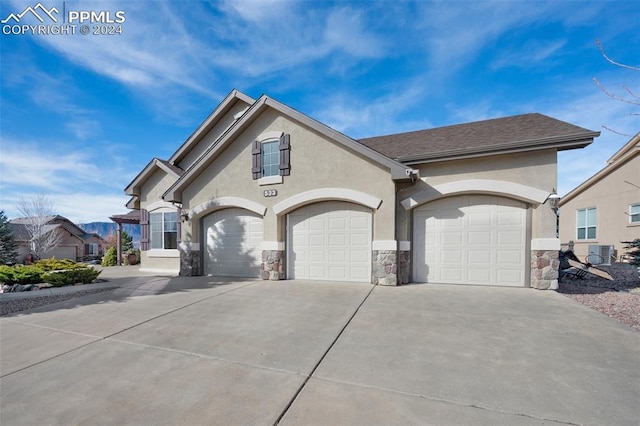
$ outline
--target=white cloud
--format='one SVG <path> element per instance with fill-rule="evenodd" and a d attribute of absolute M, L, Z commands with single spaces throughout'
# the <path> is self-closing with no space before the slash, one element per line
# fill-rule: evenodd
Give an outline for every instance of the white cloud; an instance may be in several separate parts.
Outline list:
<path fill-rule="evenodd" d="M 44 193 L 51 201 L 53 205 L 53 213 L 63 216 L 75 223 L 102 222 L 108 222 L 110 216 L 117 214 L 126 214 L 129 210 L 124 206 L 129 198 L 124 195 L 119 195 L 116 193 L 71 193 L 49 192 L 26 192 L 28 193 L 2 195 L 2 207 L 9 219 L 20 217 L 21 215 L 16 206 L 17 206 L 21 198 L 29 199 L 35 196 L 39 193 Z"/>
<path fill-rule="evenodd" d="M 553 58 L 559 54 L 568 41 L 564 40 L 556 40 L 554 41 L 549 41 L 543 44 L 539 41 L 534 42 L 524 46 L 520 46 L 514 51 L 509 51 L 502 54 L 492 63 L 492 68 L 497 69 L 509 67 L 524 68 L 541 67 L 539 66 L 547 67 L 554 63 Z"/>
<path fill-rule="evenodd" d="M 326 96 L 318 103 L 317 109 L 312 115 L 329 126 L 354 138 L 360 138 L 427 128 L 432 126 L 431 122 L 424 116 L 418 114 L 419 118 L 415 118 L 417 114 L 410 114 L 420 102 L 424 100 L 425 92 L 424 86 L 419 84 L 408 84 L 400 89 L 390 89 L 374 99 L 362 99 L 356 96 L 348 96 L 343 93 L 330 94 Z"/>

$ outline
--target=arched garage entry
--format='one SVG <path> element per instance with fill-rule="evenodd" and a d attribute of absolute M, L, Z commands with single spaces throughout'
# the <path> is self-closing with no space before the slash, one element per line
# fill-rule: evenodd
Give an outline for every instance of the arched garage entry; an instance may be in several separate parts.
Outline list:
<path fill-rule="evenodd" d="M 527 203 L 507 198 L 490 195 L 458 195 L 438 199 L 416 207 L 413 212 L 413 281 L 435 283 L 516 286 L 524 287 L 527 279 Z"/>
<path fill-rule="evenodd" d="M 263 216 L 257 213 L 243 208 L 225 208 L 215 211 L 202 219 L 203 242 L 205 243 L 205 249 L 203 255 L 203 270 L 205 275 L 259 278 L 261 273 L 263 230 Z"/>
<path fill-rule="evenodd" d="M 342 201 L 324 201 L 303 206 L 288 213 L 287 242 L 288 276 L 293 279 L 370 282 L 371 278 L 372 212 L 371 208 L 356 204 Z"/>

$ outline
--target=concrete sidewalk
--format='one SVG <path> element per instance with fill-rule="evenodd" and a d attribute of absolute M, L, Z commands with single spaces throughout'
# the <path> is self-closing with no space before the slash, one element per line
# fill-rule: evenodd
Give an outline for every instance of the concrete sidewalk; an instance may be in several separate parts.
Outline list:
<path fill-rule="evenodd" d="M 390 288 L 361 284 L 290 281 L 238 281 L 208 277 L 164 277 L 141 275 L 109 278 L 119 288 L 0 319 L 0 423 L 9 425 L 82 424 L 147 424 L 151 425 L 272 424 L 493 424 L 593 424 L 638 425 L 640 410 L 640 333 L 558 294 L 525 289 L 423 285 Z"/>

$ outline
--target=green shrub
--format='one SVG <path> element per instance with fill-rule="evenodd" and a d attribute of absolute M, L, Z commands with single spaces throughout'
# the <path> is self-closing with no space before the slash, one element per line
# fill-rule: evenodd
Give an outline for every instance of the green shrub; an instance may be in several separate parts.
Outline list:
<path fill-rule="evenodd" d="M 94 270 L 93 268 L 82 266 L 81 268 L 77 268 L 66 270 L 56 270 L 45 273 L 43 277 L 44 280 L 53 286 L 60 286 L 71 285 L 77 283 L 89 284 L 95 280 L 101 271 Z"/>
<path fill-rule="evenodd" d="M 106 267 L 111 266 L 115 266 L 118 264 L 117 259 L 117 251 L 116 247 L 110 247 L 107 251 L 102 260 L 102 266 Z"/>
<path fill-rule="evenodd" d="M 79 263 L 74 262 L 68 259 L 59 259 L 52 258 L 48 259 L 43 259 L 36 262 L 35 266 L 39 268 L 44 272 L 62 270 L 79 269 L 86 268 L 86 265 Z"/>
<path fill-rule="evenodd" d="M 43 282 L 47 282 L 54 286 L 72 285 L 79 282 L 86 284 L 93 282 L 98 276 L 100 272 L 84 264 L 74 262 L 67 260 L 46 259 L 37 262 L 32 265 L 0 266 L 0 282 L 6 284 L 34 284 Z"/>
<path fill-rule="evenodd" d="M 44 280 L 53 286 L 56 287 L 75 284 L 75 278 L 71 271 L 51 271 L 44 274 Z"/>
<path fill-rule="evenodd" d="M 80 282 L 84 284 L 88 284 L 92 282 L 100 275 L 101 271 L 96 270 L 92 268 L 88 267 L 83 269 L 78 269 L 74 271 L 75 277 L 77 281 L 75 282 Z"/>
<path fill-rule="evenodd" d="M 0 268 L 0 282 L 11 285 L 14 284 L 33 284 L 43 282 L 42 276 L 43 272 L 41 269 L 34 265 L 22 266 L 24 265 L 8 266 L 2 265 Z"/>

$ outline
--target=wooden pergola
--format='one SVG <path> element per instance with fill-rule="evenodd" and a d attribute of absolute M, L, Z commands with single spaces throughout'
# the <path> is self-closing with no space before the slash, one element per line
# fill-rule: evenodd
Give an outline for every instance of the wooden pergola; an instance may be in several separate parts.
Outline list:
<path fill-rule="evenodd" d="M 117 230 L 117 263 L 119 266 L 122 265 L 122 240 L 121 242 L 122 234 L 122 224 L 140 224 L 140 210 L 133 210 L 123 215 L 114 215 L 109 218 L 118 225 Z"/>

